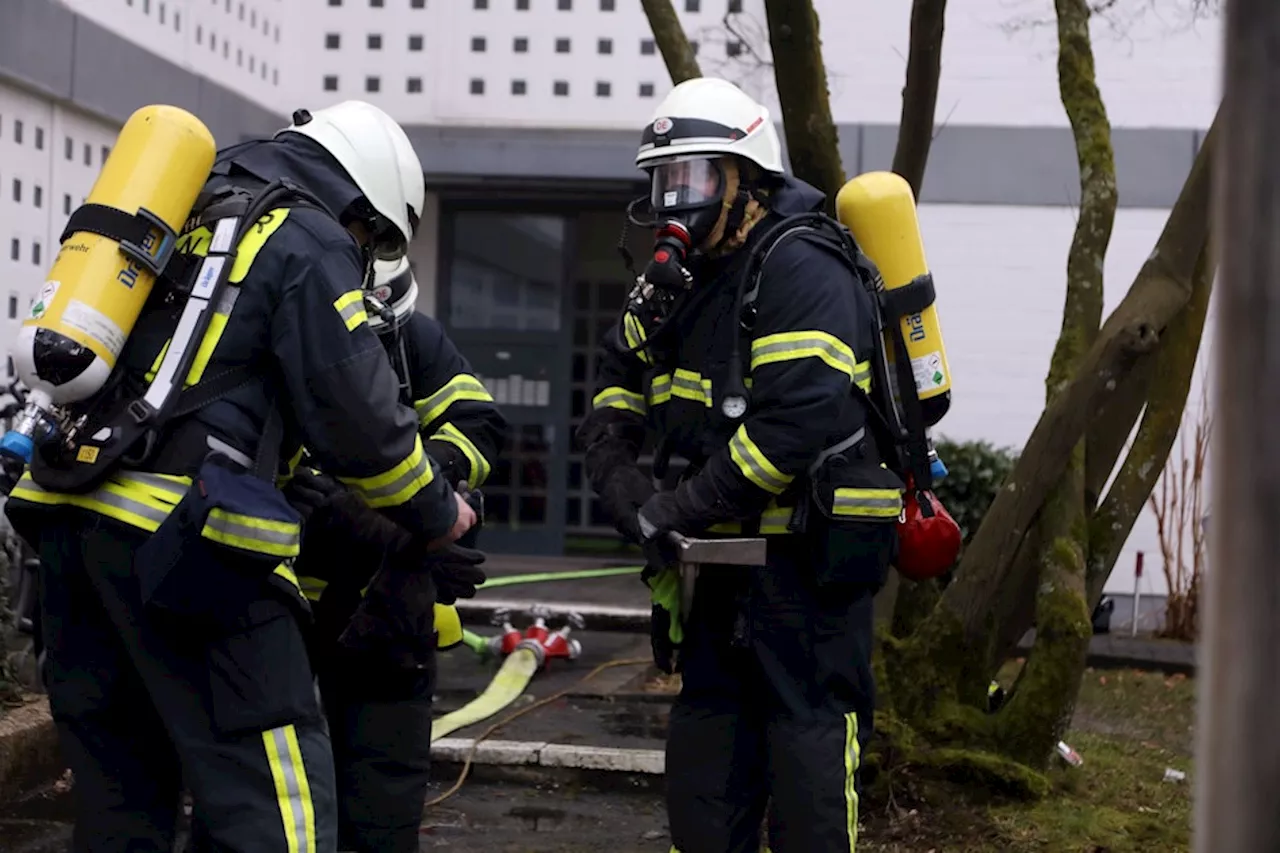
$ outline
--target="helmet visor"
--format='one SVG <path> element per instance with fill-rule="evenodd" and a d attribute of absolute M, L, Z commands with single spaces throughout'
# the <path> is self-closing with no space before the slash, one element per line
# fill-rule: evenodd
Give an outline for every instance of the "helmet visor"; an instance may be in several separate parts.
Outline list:
<path fill-rule="evenodd" d="M 663 162 L 654 166 L 651 173 L 651 191 L 650 200 L 653 210 L 660 214 L 686 209 L 703 207 L 720 201 L 723 191 L 723 173 L 716 158 L 698 157 L 686 157 Z"/>

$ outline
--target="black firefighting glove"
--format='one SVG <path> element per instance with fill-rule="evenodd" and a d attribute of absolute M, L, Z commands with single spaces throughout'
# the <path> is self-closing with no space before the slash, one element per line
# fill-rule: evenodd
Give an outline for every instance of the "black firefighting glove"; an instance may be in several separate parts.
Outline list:
<path fill-rule="evenodd" d="M 639 544 L 642 540 L 636 523 L 636 512 L 655 492 L 651 479 L 640 471 L 636 463 L 645 434 L 644 418 L 636 413 L 616 409 L 604 408 L 591 412 L 580 427 L 575 437 L 578 444 L 585 452 L 584 469 L 588 479 L 619 532 L 631 541 Z"/>
<path fill-rule="evenodd" d="M 603 483 L 599 495 L 602 505 L 613 520 L 617 530 L 631 542 L 641 544 L 644 539 L 639 528 L 638 511 L 656 492 L 651 479 L 633 465 L 624 465 L 616 468 Z"/>
<path fill-rule="evenodd" d="M 436 590 L 433 573 L 388 562 L 375 575 L 339 637 L 339 644 L 347 650 L 358 653 L 364 658 L 404 669 L 424 669 L 433 666 L 435 652 L 434 613 Z"/>
<path fill-rule="evenodd" d="M 651 594 L 651 644 L 655 665 L 662 671 L 669 674 L 679 671 L 679 651 L 684 638 L 680 596 L 681 583 L 678 565 L 678 552 L 672 533 L 678 521 L 673 492 L 656 493 L 640 510 L 637 516 L 646 563 L 641 576 Z"/>
<path fill-rule="evenodd" d="M 484 553 L 452 544 L 444 548 L 428 553 L 422 563 L 422 569 L 430 572 L 434 578 L 436 587 L 436 601 L 442 604 L 452 605 L 460 598 L 470 599 L 476 595 L 477 589 L 488 577 L 479 567 L 486 559 Z"/>
<path fill-rule="evenodd" d="M 340 495 L 347 491 L 346 487 L 334 478 L 311 469 L 299 467 L 284 488 L 283 493 L 286 499 L 300 514 L 304 523 L 317 511 L 329 505 Z"/>

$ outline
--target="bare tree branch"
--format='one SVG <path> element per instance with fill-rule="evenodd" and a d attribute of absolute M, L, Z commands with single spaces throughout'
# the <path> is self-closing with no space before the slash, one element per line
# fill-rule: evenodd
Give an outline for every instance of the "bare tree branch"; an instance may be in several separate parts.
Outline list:
<path fill-rule="evenodd" d="M 908 180 L 915 198 L 919 199 L 933 134 L 941 64 L 946 0 L 914 0 L 912 8 L 906 78 L 902 94 L 902 106 L 898 138 L 891 170 Z"/>
<path fill-rule="evenodd" d="M 647 18 L 657 46 L 662 56 L 673 83 L 677 84 L 686 80 L 702 76 L 699 66 L 690 43 L 670 0 L 641 0 L 641 4 Z"/>

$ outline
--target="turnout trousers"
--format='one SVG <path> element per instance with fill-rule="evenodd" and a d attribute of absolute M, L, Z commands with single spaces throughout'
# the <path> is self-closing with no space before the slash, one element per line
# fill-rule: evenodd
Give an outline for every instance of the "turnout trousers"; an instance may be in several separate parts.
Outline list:
<path fill-rule="evenodd" d="M 771 853 L 853 853 L 858 833 L 859 766 L 862 749 L 871 735 L 874 691 L 870 662 L 873 632 L 872 600 L 883 579 L 883 569 L 871 565 L 859 581 L 818 587 L 803 536 L 771 538 L 767 568 L 706 566 L 700 573 L 682 647 L 683 687 L 671 713 L 666 755 L 667 804 L 674 849 L 680 853 L 754 853 L 759 850 L 761 826 L 767 814 Z"/>
<path fill-rule="evenodd" d="M 98 515 L 68 511 L 43 525 L 39 543 L 41 612 L 47 689 L 65 758 L 75 777 L 76 822 L 72 849 L 78 853 L 172 851 L 182 785 L 190 789 L 214 849 L 230 853 L 334 853 L 337 835 L 332 756 L 295 606 L 265 582 L 262 595 L 215 633 L 199 632 L 143 607 L 133 559 L 147 534 Z"/>

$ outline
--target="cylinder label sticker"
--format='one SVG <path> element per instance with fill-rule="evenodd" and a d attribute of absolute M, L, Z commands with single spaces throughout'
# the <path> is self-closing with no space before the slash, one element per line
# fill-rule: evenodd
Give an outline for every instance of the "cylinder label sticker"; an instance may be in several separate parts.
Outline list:
<path fill-rule="evenodd" d="M 37 320 L 41 318 L 47 313 L 60 286 L 60 282 L 56 280 L 48 280 L 43 284 L 31 309 L 30 318 Z"/>
<path fill-rule="evenodd" d="M 916 386 L 922 391 L 934 389 L 944 384 L 947 378 L 943 366 L 942 357 L 940 351 L 935 351 L 911 360 L 912 369 Z"/>
<path fill-rule="evenodd" d="M 126 341 L 126 335 L 115 322 L 92 306 L 78 300 L 71 300 L 62 314 L 62 322 L 67 326 L 75 329 L 97 341 L 114 356 L 118 357 Z"/>

